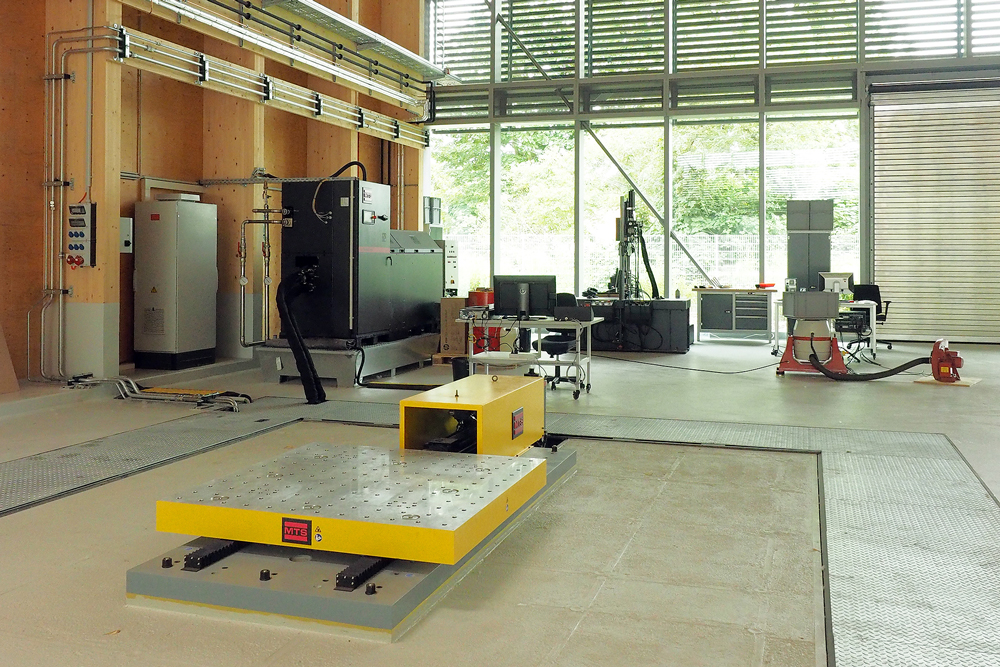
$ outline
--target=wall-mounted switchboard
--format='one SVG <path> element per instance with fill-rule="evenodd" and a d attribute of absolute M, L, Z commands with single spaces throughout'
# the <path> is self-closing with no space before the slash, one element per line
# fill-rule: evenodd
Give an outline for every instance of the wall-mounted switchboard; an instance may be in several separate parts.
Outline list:
<path fill-rule="evenodd" d="M 64 255 L 67 264 L 72 270 L 82 266 L 96 267 L 96 203 L 69 204 L 64 246 Z"/>

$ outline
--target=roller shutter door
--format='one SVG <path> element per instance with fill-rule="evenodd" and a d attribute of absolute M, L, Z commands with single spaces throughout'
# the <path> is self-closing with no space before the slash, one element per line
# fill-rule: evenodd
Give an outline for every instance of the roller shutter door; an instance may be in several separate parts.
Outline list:
<path fill-rule="evenodd" d="M 874 274 L 883 299 L 892 301 L 880 339 L 926 341 L 942 337 L 965 342 L 1000 342 L 1000 88 L 906 92 L 872 92 L 874 119 L 873 188 Z"/>

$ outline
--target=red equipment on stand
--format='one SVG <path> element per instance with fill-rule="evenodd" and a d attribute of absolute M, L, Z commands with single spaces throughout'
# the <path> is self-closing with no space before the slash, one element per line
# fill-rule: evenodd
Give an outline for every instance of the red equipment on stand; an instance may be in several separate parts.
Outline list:
<path fill-rule="evenodd" d="M 496 351 L 501 349 L 501 327 L 477 327 L 473 326 L 472 331 L 472 345 L 473 355 L 486 351 Z M 494 303 L 494 293 L 491 289 L 482 288 L 468 292 L 467 306 L 487 306 Z"/>
<path fill-rule="evenodd" d="M 830 355 L 828 359 L 822 362 L 824 366 L 833 372 L 847 374 L 847 369 L 838 345 L 836 337 L 824 338 L 797 336 L 788 336 L 784 352 L 776 370 L 776 375 L 782 375 L 788 371 L 795 372 L 820 373 L 808 360 L 808 352 L 805 363 L 795 358 L 795 347 L 806 345 L 812 348 L 815 344 L 830 345 Z"/>

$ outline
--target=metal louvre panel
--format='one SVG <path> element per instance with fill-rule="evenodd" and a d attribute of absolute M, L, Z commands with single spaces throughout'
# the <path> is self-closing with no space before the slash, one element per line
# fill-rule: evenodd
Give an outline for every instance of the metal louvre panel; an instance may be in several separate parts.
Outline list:
<path fill-rule="evenodd" d="M 587 112 L 602 113 L 607 112 L 656 111 L 661 112 L 663 108 L 663 86 L 661 81 L 629 84 L 592 84 L 581 87 L 582 103 L 582 111 Z"/>
<path fill-rule="evenodd" d="M 435 103 L 436 118 L 440 120 L 469 119 L 486 119 L 489 115 L 489 94 L 485 91 L 470 91 L 464 90 L 460 87 L 443 87 L 437 91 Z"/>
<path fill-rule="evenodd" d="M 760 62 L 760 34 L 762 19 L 759 0 L 675 0 L 673 4 L 675 37 L 674 46 L 674 63 L 677 71 L 734 67 L 757 67 Z"/>
<path fill-rule="evenodd" d="M 768 66 L 798 63 L 855 60 L 857 56 L 857 0 L 766 0 L 766 62 Z"/>
<path fill-rule="evenodd" d="M 485 82 L 490 80 L 490 61 L 491 27 L 489 6 L 481 0 L 436 0 L 435 17 L 435 62 L 465 83 Z"/>
<path fill-rule="evenodd" d="M 931 340 L 942 337 L 969 342 L 1000 342 L 1000 177 L 1000 150 L 1000 89 L 985 89 L 873 94 L 874 116 L 874 270 L 883 298 L 893 301 L 880 337 L 903 340 Z"/>
<path fill-rule="evenodd" d="M 836 101 L 856 101 L 856 72 L 851 71 L 835 72 L 821 73 L 821 75 L 767 75 L 767 102 L 772 105 Z"/>
<path fill-rule="evenodd" d="M 671 82 L 671 107 L 676 109 L 720 107 L 725 108 L 752 106 L 758 104 L 756 79 L 752 77 L 738 79 L 728 79 L 684 80 Z"/>
<path fill-rule="evenodd" d="M 980 55 L 1000 52 L 1000 4 L 995 0 L 972 0 L 971 7 L 971 55 Z"/>
<path fill-rule="evenodd" d="M 561 77 L 572 76 L 575 70 L 575 46 L 576 42 L 575 21 L 575 0 L 505 0 L 502 6 L 502 13 L 519 39 L 543 67 L 550 77 Z M 501 78 L 506 81 L 543 78 L 537 67 L 511 38 L 507 31 L 502 30 Z"/>
<path fill-rule="evenodd" d="M 959 57 L 959 38 L 962 22 L 962 9 L 964 2 L 956 0 L 868 0 L 865 5 L 865 30 L 864 41 L 866 58 L 905 57 Z"/>
<path fill-rule="evenodd" d="M 586 3 L 587 75 L 592 76 L 664 70 L 664 43 L 665 17 L 663 0 L 591 0 Z"/>

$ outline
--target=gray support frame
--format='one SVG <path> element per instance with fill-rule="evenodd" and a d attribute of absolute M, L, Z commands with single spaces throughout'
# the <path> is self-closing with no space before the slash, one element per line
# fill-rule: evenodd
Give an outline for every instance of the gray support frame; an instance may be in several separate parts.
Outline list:
<path fill-rule="evenodd" d="M 870 97 L 867 79 L 862 71 L 859 71 L 857 81 L 858 93 L 861 103 L 859 115 L 859 169 L 860 173 L 859 184 L 859 213 L 860 281 L 864 283 L 874 283 L 874 230 L 873 221 L 874 159 L 873 110 L 870 103 Z"/>
<path fill-rule="evenodd" d="M 672 191 L 673 184 L 671 127 L 669 118 L 665 117 L 663 127 L 663 137 L 664 185 L 664 213 L 662 221 L 664 232 L 664 263 L 663 288 L 662 295 L 666 298 L 670 298 L 671 288 L 671 240 L 674 234 L 673 229 Z"/>
<path fill-rule="evenodd" d="M 759 201 L 758 212 L 759 218 L 758 223 L 759 227 L 758 232 L 759 254 L 758 266 L 759 276 L 759 283 L 765 283 L 767 236 L 767 226 L 766 213 L 767 209 L 766 190 L 766 113 L 761 109 L 758 121 L 758 176 L 759 186 L 758 191 Z M 761 79 L 763 84 L 763 73 Z"/>
<path fill-rule="evenodd" d="M 574 222 L 574 294 L 579 295 L 581 291 L 581 224 L 585 183 L 583 176 L 583 162 L 584 148 L 582 130 L 582 121 L 576 121 L 574 127 Z"/>

